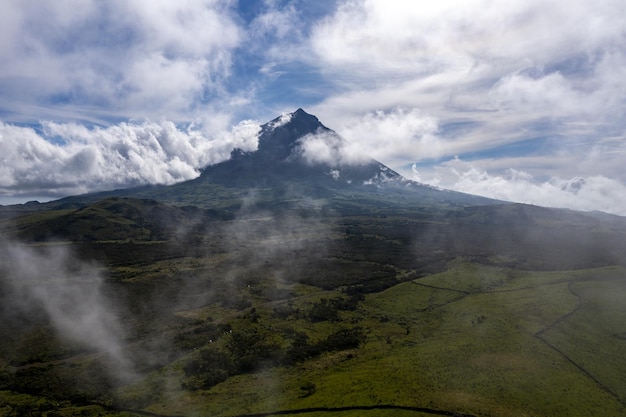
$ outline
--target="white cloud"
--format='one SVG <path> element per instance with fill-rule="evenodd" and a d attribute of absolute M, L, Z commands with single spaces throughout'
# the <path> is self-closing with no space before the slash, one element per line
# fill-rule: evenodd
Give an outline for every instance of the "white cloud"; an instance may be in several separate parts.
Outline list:
<path fill-rule="evenodd" d="M 579 109 L 579 101 L 585 97 L 575 91 L 567 80 L 558 71 L 546 75 L 540 74 L 533 76 L 520 71 L 502 78 L 489 90 L 489 97 L 494 107 L 504 110 L 513 108 L 517 111 L 534 111 L 541 110 L 547 113 L 557 105 L 562 116 L 568 115 Z"/>
<path fill-rule="evenodd" d="M 289 36 L 299 36 L 299 28 L 303 25 L 293 4 L 283 5 L 276 4 L 276 1 L 265 1 L 265 11 L 261 13 L 251 22 L 250 38 L 265 37 L 276 40 L 286 39 Z M 270 47 L 275 46 L 270 43 Z"/>
<path fill-rule="evenodd" d="M 319 24 L 312 37 L 313 46 L 324 63 L 339 67 L 377 69 L 386 73 L 417 75 L 447 71 L 503 70 L 528 66 L 542 66 L 568 58 L 574 53 L 591 51 L 604 46 L 610 41 L 623 36 L 625 18 L 619 0 L 598 1 L 592 6 L 584 0 L 546 3 L 538 0 L 524 1 L 494 2 L 486 0 L 472 0 L 466 1 L 444 0 L 428 3 L 397 0 L 384 1 L 364 0 L 342 2 L 336 13 Z M 377 72 L 361 71 L 357 74 L 370 78 L 378 76 Z"/>
<path fill-rule="evenodd" d="M 290 122 L 293 116 L 293 113 L 282 113 L 277 119 L 276 121 L 269 123 L 268 127 L 272 130 L 285 125 L 286 124 Z"/>
<path fill-rule="evenodd" d="M 104 3 L 92 0 L 82 1 L 64 0 L 44 3 L 18 0 L 7 0 L 0 8 L 3 21 L 10 19 L 10 24 L 0 26 L 0 51 L 3 57 L 0 67 L 0 86 L 16 105 L 23 103 L 48 103 L 62 108 L 64 104 L 82 104 L 84 113 L 90 113 L 95 108 L 103 111 L 126 112 L 126 117 L 167 116 L 180 119 L 182 114 L 204 101 L 221 98 L 223 81 L 229 76 L 232 52 L 241 42 L 242 34 L 231 15 L 230 2 L 217 0 L 153 1 L 112 1 Z"/>
<path fill-rule="evenodd" d="M 302 157 L 306 163 L 313 165 L 318 164 L 325 164 L 334 167 L 338 167 L 363 163 L 370 160 L 368 156 L 364 154 L 358 145 L 347 141 L 333 132 L 322 131 L 314 134 L 309 134 L 299 139 L 299 143 L 294 152 L 293 157 Z"/>
<path fill-rule="evenodd" d="M 336 13 L 318 24 L 312 34 L 311 42 L 320 70 L 336 83 L 337 92 L 315 107 L 316 113 L 331 126 L 339 126 L 341 117 L 352 117 L 380 109 L 388 110 L 398 106 L 421 109 L 441 125 L 460 119 L 473 120 L 482 124 L 471 144 L 465 140 L 458 152 L 486 150 L 495 143 L 502 144 L 526 139 L 527 127 L 544 120 L 544 136 L 557 133 L 566 136 L 572 119 L 584 128 L 595 133 L 615 129 L 616 117 L 623 115 L 626 83 L 622 67 L 626 57 L 626 14 L 621 13 L 620 1 L 602 0 L 592 5 L 582 0 L 567 2 L 517 1 L 496 3 L 484 0 L 472 0 L 463 2 L 442 0 L 435 3 L 390 1 L 382 2 L 362 0 L 342 2 Z M 624 123 L 618 121 L 617 126 L 624 131 Z"/>
<path fill-rule="evenodd" d="M 626 183 L 600 175 L 581 177 L 563 178 L 556 176 L 543 181 L 537 179 L 527 172 L 511 169 L 501 174 L 491 174 L 482 169 L 460 161 L 456 161 L 445 168 L 440 167 L 433 172 L 422 173 L 414 165 L 413 170 L 413 179 L 428 184 L 444 188 L 501 200 L 551 207 L 566 208 L 585 211 L 591 211 L 596 210 L 619 215 L 626 215 Z"/>
<path fill-rule="evenodd" d="M 196 128 L 179 129 L 171 122 L 161 122 L 123 123 L 105 128 L 89 129 L 79 124 L 46 122 L 43 125 L 44 136 L 31 129 L 0 123 L 0 142 L 3 150 L 0 171 L 0 194 L 60 197 L 66 195 L 149 183 L 168 184 L 197 177 L 201 168 L 228 158 L 232 149 L 237 147 L 247 151 L 255 150 L 258 144 L 259 124 L 248 120 L 240 123 L 227 132 L 218 133 L 211 138 Z"/>
<path fill-rule="evenodd" d="M 328 125 L 353 140 L 360 140 L 371 155 L 401 172 L 412 160 L 419 163 L 421 174 L 442 185 L 468 192 L 488 192 L 517 201 L 526 201 L 526 196 L 537 195 L 537 201 L 551 202 L 541 192 L 547 195 L 567 178 L 584 177 L 587 182 L 577 194 L 560 191 L 554 193 L 556 203 L 618 211 L 619 195 L 626 178 L 621 166 L 626 149 L 626 73 L 626 15 L 619 0 L 544 2 L 539 0 L 499 2 L 484 0 L 421 2 L 355 0 L 341 2 L 335 13 L 317 24 L 311 36 L 311 44 L 321 72 L 334 84 L 335 93 L 311 109 Z M 426 168 L 424 156 L 448 161 L 456 155 L 476 160 L 478 172 L 487 175 L 485 180 L 468 167 L 457 170 L 468 176 L 454 175 L 446 162 Z M 407 110 L 401 117 L 391 117 L 400 109 L 420 109 L 419 117 L 438 129 L 421 128 L 403 129 L 403 121 L 420 119 Z M 592 192 L 600 187 L 601 178 L 615 182 L 614 196 Z M 518 177 L 521 172 L 531 175 L 523 181 Z M 376 139 L 387 146 L 375 147 Z"/>
<path fill-rule="evenodd" d="M 373 156 L 378 160 L 388 165 L 396 166 L 440 156 L 443 145 L 441 140 L 437 135 L 439 128 L 436 120 L 417 109 L 410 109 L 399 106 L 387 112 L 380 110 L 367 113 L 363 116 L 344 120 L 342 125 L 336 127 L 337 131 L 363 153 Z"/>

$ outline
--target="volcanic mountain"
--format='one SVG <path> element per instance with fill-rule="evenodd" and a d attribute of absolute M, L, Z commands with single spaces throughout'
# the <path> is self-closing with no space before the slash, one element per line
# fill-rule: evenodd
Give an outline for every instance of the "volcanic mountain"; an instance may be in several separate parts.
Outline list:
<path fill-rule="evenodd" d="M 49 203 L 4 207 L 0 214 L 7 217 L 30 212 L 49 211 L 47 216 L 32 216 L 17 226 L 19 235 L 30 240 L 67 239 L 78 241 L 108 241 L 131 238 L 135 240 L 166 240 L 175 235 L 179 229 L 189 227 L 211 227 L 214 221 L 271 216 L 312 216 L 332 222 L 354 216 L 364 219 L 404 218 L 417 223 L 413 231 L 405 223 L 398 232 L 402 239 L 416 239 L 439 253 L 462 254 L 486 258 L 496 253 L 514 257 L 517 263 L 536 262 L 553 269 L 557 265 L 599 265 L 616 261 L 624 247 L 626 226 L 622 218 L 594 213 L 584 213 L 503 202 L 457 192 L 437 189 L 405 178 L 387 166 L 355 151 L 353 146 L 301 108 L 260 126 L 257 150 L 249 152 L 234 149 L 229 160 L 206 167 L 198 178 L 168 186 L 154 185 L 69 197 Z M 557 249 L 560 256 L 552 256 Z"/>
<path fill-rule="evenodd" d="M 232 151 L 230 159 L 204 168 L 198 178 L 168 186 L 152 185 L 74 196 L 43 204 L 32 203 L 3 210 L 30 211 L 58 208 L 76 208 L 111 197 L 123 197 L 151 199 L 167 204 L 182 206 L 191 205 L 203 208 L 232 210 L 251 200 L 263 206 L 284 206 L 303 199 L 324 199 L 327 205 L 340 211 L 373 213 L 381 209 L 392 210 L 421 207 L 460 207 L 489 204 L 501 204 L 501 202 L 467 194 L 439 189 L 409 180 L 380 162 L 362 153 L 335 132 L 322 124 L 316 116 L 307 113 L 300 108 L 294 112 L 282 115 L 259 127 L 258 150 L 247 152 L 237 148 Z"/>
<path fill-rule="evenodd" d="M 233 150 L 229 160 L 206 168 L 201 177 L 205 181 L 244 186 L 276 186 L 285 181 L 297 181 L 312 185 L 329 186 L 334 188 L 352 185 L 379 185 L 387 182 L 408 183 L 402 176 L 376 160 L 349 150 L 349 144 L 335 132 L 322 124 L 316 117 L 299 109 L 292 113 L 281 116 L 261 126 L 257 151 L 247 152 L 237 149 Z"/>

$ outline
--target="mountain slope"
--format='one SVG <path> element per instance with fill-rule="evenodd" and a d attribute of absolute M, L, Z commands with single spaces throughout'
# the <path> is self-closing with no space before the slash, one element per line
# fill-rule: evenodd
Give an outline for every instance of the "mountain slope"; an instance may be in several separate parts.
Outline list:
<path fill-rule="evenodd" d="M 178 205 L 194 205 L 198 207 L 236 209 L 252 199 L 260 204 L 276 204 L 305 198 L 324 199 L 328 205 L 340 211 L 347 210 L 352 212 L 362 206 L 369 213 L 377 207 L 383 207 L 387 209 L 442 206 L 462 206 L 499 203 L 489 199 L 456 192 L 439 190 L 407 179 L 383 164 L 357 151 L 336 133 L 322 124 L 316 117 L 300 109 L 292 113 L 281 116 L 261 126 L 257 151 L 245 152 L 239 149 L 233 150 L 229 160 L 206 167 L 198 178 L 169 186 L 149 186 L 95 193 L 65 198 L 50 203 L 3 207 L 3 212 L 37 211 L 49 209 L 76 208 L 108 197 L 124 197 L 156 200 L 164 203 Z"/>
<path fill-rule="evenodd" d="M 23 215 L 4 228 L 5 233 L 23 240 L 36 242 L 57 241 L 85 242 L 92 241 L 157 241 L 171 238 L 175 230 L 190 222 L 201 223 L 225 219 L 224 215 L 214 211 L 202 210 L 195 207 L 178 207 L 165 205 L 153 200 L 111 197 L 82 207 L 51 210 Z"/>
<path fill-rule="evenodd" d="M 340 136 L 320 123 L 316 117 L 299 109 L 293 113 L 284 115 L 261 126 L 257 151 L 247 153 L 237 149 L 232 152 L 230 160 L 206 168 L 200 178 L 205 181 L 250 186 L 275 186 L 284 181 L 296 181 L 306 184 L 322 185 L 334 188 L 351 185 L 373 184 L 377 182 L 399 181 L 408 182 L 397 173 L 375 160 L 362 155 L 349 155 L 346 149 L 347 144 Z"/>

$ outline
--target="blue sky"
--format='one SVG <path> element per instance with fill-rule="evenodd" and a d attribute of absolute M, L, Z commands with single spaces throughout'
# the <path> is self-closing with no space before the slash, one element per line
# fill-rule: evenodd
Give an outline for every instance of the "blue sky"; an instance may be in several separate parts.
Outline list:
<path fill-rule="evenodd" d="M 621 0 L 557 0 L 369 1 L 365 0 L 289 1 L 182 0 L 178 1 L 67 0 L 45 1 L 5 0 L 0 6 L 0 204 L 57 198 L 71 194 L 149 183 L 171 183 L 197 177 L 200 168 L 227 158 L 232 147 L 254 150 L 258 125 L 301 106 L 358 148 L 410 178 L 442 187 L 514 201 L 585 210 L 600 210 L 626 215 L 626 116 L 626 8 Z"/>

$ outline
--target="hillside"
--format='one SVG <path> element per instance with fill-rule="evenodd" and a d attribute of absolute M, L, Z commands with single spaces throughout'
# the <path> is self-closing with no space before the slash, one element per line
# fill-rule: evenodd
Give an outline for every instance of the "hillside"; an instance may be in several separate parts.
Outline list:
<path fill-rule="evenodd" d="M 282 415 L 333 416 L 425 416 L 432 415 L 489 416 L 620 416 L 626 414 L 626 369 L 621 359 L 626 355 L 626 261 L 626 218 L 506 203 L 433 188 L 409 181 L 373 159 L 311 161 L 302 150 L 306 139 L 328 139 L 336 153 L 343 152 L 342 139 L 312 116 L 300 110 L 262 125 L 257 152 L 234 151 L 231 160 L 206 168 L 198 179 L 170 186 L 155 186 L 70 197 L 54 202 L 3 208 L 0 269 L 0 416 L 259 416 Z"/>

